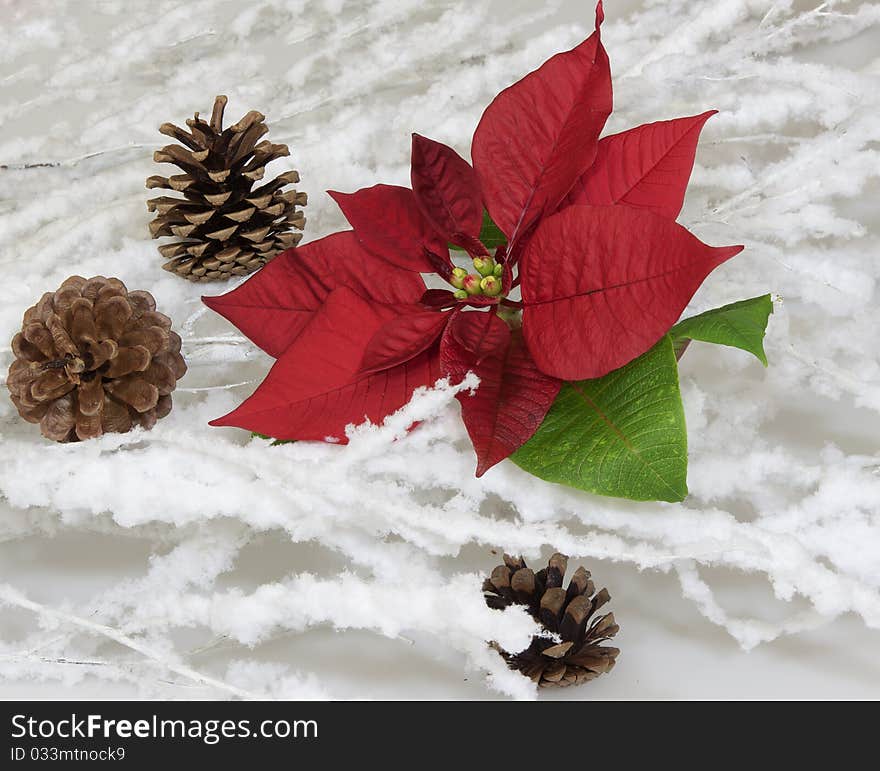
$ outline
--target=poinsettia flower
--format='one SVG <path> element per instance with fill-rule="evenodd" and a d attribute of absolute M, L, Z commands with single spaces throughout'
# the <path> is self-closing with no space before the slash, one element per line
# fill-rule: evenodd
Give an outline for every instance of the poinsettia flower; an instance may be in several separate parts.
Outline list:
<path fill-rule="evenodd" d="M 476 392 L 459 394 L 463 419 L 477 454 L 477 476 L 521 447 L 540 426 L 564 382 L 600 377 L 645 353 L 668 332 L 708 273 L 743 247 L 708 247 L 674 221 L 680 211 L 701 128 L 713 112 L 644 126 L 599 139 L 612 107 L 610 64 L 599 34 L 604 12 L 598 3 L 594 33 L 574 49 L 558 54 L 496 97 L 483 114 L 471 143 L 472 166 L 447 145 L 413 134 L 410 188 L 380 184 L 348 194 L 331 192 L 353 229 L 280 254 L 246 283 L 226 295 L 204 300 L 278 360 L 263 383 L 241 406 L 212 425 L 234 425 L 281 439 L 320 439 L 345 443 L 345 426 L 368 419 L 377 423 L 407 402 L 416 388 L 433 384 L 442 375 L 457 383 L 471 370 L 481 378 Z M 485 208 L 508 242 L 493 253 L 480 239 Z M 458 267 L 450 257 L 450 242 L 468 254 L 471 268 Z M 426 288 L 421 274 L 433 274 L 449 288 Z"/>

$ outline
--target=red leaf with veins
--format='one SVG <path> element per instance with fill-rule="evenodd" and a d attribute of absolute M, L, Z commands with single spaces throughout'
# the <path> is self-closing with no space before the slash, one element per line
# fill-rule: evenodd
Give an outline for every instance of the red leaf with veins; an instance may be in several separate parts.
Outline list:
<path fill-rule="evenodd" d="M 441 289 L 426 289 L 420 300 L 420 304 L 430 308 L 438 308 L 450 307 L 456 305 L 457 301 L 454 296 L 452 291 Z"/>
<path fill-rule="evenodd" d="M 578 180 L 562 204 L 562 208 L 574 204 L 610 205 L 619 203 L 649 210 L 674 220 L 681 210 L 688 181 L 693 168 L 697 144 L 702 127 L 708 119 L 718 111 L 713 110 L 695 116 L 646 124 L 621 133 L 608 136 L 599 141 L 595 162 Z"/>
<path fill-rule="evenodd" d="M 403 311 L 408 311 L 407 315 L 392 318 L 379 328 L 367 344 L 360 370 L 365 373 L 381 371 L 408 361 L 431 346 L 440 336 L 450 317 L 449 312 L 427 311 L 419 307 L 411 309 L 398 308 Z"/>
<path fill-rule="evenodd" d="M 458 232 L 455 236 L 455 243 L 465 249 L 471 257 L 484 256 L 488 256 L 489 252 L 485 245 L 478 238 L 474 238 Z"/>
<path fill-rule="evenodd" d="M 412 139 L 411 181 L 417 204 L 425 218 L 434 225 L 435 229 L 455 243 L 466 248 L 478 238 L 482 226 L 483 208 L 479 180 L 472 167 L 451 148 L 443 144 L 414 133 Z"/>
<path fill-rule="evenodd" d="M 509 338 L 509 329 L 506 324 L 498 325 L 495 321 L 500 321 L 494 312 L 466 312 L 456 308 L 455 318 L 451 320 L 448 328 L 447 337 L 472 357 L 475 363 L 479 363 L 482 359 L 506 345 Z"/>
<path fill-rule="evenodd" d="M 599 135 L 612 108 L 612 92 L 608 57 L 601 43 L 599 29 L 602 18 L 602 2 L 597 5 L 596 30 L 588 39 L 570 51 L 555 55 L 536 70 L 500 93 L 484 112 L 473 138 L 472 159 L 481 183 L 487 208 L 493 220 L 512 243 L 541 216 L 554 212 L 575 182 L 594 161 Z"/>
<path fill-rule="evenodd" d="M 474 307 L 486 307 L 500 304 L 502 298 L 499 296 L 473 295 L 475 296 L 468 296 L 466 300 L 462 300 L 461 302 Z"/>
<path fill-rule="evenodd" d="M 332 290 L 339 286 L 348 286 L 366 298 L 385 304 L 417 303 L 425 290 L 424 282 L 417 273 L 399 271 L 365 250 L 358 242 L 352 231 L 344 231 L 281 253 L 239 287 L 221 296 L 201 298 L 206 305 L 230 321 L 258 346 L 276 359 L 293 342 Z"/>
<path fill-rule="evenodd" d="M 566 381 L 600 377 L 646 352 L 670 329 L 706 276 L 716 267 L 742 250 L 742 246 L 710 248 L 677 223 L 648 211 L 622 206 L 599 207 L 574 205 L 542 221 L 526 247 L 521 264 L 524 338 L 540 370 Z"/>
<path fill-rule="evenodd" d="M 303 332 L 278 360 L 255 393 L 234 411 L 210 424 L 217 426 L 236 426 L 280 439 L 321 440 L 346 443 L 345 428 L 348 424 L 358 424 L 367 419 L 377 423 L 407 403 L 417 387 L 431 385 L 440 377 L 437 345 L 401 365 L 375 374 L 358 373 L 366 344 L 382 325 L 399 314 L 398 308 L 364 299 L 347 287 L 340 287 L 332 292 Z"/>
<path fill-rule="evenodd" d="M 442 372 L 454 382 L 460 382 L 470 370 L 480 376 L 480 385 L 473 394 L 465 392 L 456 395 L 462 407 L 462 417 L 476 452 L 478 461 L 476 476 L 482 476 L 486 471 L 521 447 L 537 430 L 559 391 L 561 382 L 540 372 L 529 354 L 519 331 L 511 332 L 507 325 L 493 313 L 475 312 L 456 313 L 440 343 Z"/>
<path fill-rule="evenodd" d="M 447 281 L 451 276 L 454 266 L 449 257 L 448 248 L 445 252 L 445 256 L 441 256 L 431 251 L 427 248 L 424 248 L 424 254 L 427 260 L 432 266 L 433 270 L 438 276 Z"/>
<path fill-rule="evenodd" d="M 418 207 L 412 190 L 398 186 L 380 184 L 348 194 L 328 190 L 329 195 L 336 201 L 364 248 L 398 267 L 413 271 L 432 273 L 437 269 L 425 253 L 425 249 L 448 261 L 448 247 L 446 241 L 425 219 Z"/>

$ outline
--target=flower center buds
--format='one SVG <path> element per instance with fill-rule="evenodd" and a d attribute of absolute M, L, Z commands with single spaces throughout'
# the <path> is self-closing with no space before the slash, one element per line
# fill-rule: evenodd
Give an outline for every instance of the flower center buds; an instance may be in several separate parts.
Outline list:
<path fill-rule="evenodd" d="M 453 269 L 449 280 L 450 284 L 455 288 L 454 297 L 459 300 L 464 300 L 470 297 L 479 296 L 496 297 L 502 295 L 503 287 L 501 277 L 503 273 L 503 266 L 495 261 L 491 256 L 473 258 L 473 265 L 476 273 L 469 273 L 463 268 L 457 267 Z"/>
<path fill-rule="evenodd" d="M 470 274 L 463 279 L 462 289 L 469 295 L 473 296 L 482 294 L 481 281 L 480 275 Z"/>
<path fill-rule="evenodd" d="M 473 264 L 475 269 L 483 278 L 492 275 L 496 266 L 493 258 L 490 255 L 489 257 L 483 258 L 478 257 L 473 259 Z"/>
<path fill-rule="evenodd" d="M 483 278 L 480 282 L 480 287 L 483 294 L 494 297 L 500 295 L 502 291 L 502 281 L 497 277 L 493 275 L 490 275 Z"/>
<path fill-rule="evenodd" d="M 464 285 L 464 281 L 468 274 L 466 270 L 457 266 L 452 271 L 450 282 L 454 288 L 461 290 Z"/>

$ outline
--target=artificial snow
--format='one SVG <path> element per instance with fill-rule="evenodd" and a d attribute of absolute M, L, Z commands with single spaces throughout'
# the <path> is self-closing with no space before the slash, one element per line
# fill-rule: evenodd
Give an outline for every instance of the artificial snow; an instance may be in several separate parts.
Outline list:
<path fill-rule="evenodd" d="M 446 678 L 474 677 L 510 697 L 533 698 L 535 689 L 485 645 L 491 639 L 512 650 L 524 647 L 535 626 L 521 610 L 491 611 L 483 603 L 474 553 L 487 574 L 505 549 L 536 562 L 558 549 L 579 562 L 614 561 L 639 567 L 646 583 L 672 573 L 684 598 L 746 648 L 820 627 L 849 612 L 873 629 L 880 628 L 880 349 L 876 346 L 879 262 L 875 220 L 880 171 L 878 7 L 875 3 L 750 0 L 661 0 L 607 3 L 603 35 L 614 74 L 615 110 L 607 131 L 719 108 L 705 128 L 681 222 L 711 245 L 745 243 L 746 251 L 712 273 L 688 314 L 770 291 L 778 295 L 767 338 L 767 371 L 744 352 L 694 343 L 680 365 L 689 432 L 690 496 L 683 504 L 635 503 L 596 497 L 541 482 L 506 461 L 478 480 L 454 393 L 477 382 L 425 389 L 383 426 L 352 427 L 348 446 L 304 442 L 274 446 L 243 431 L 207 427 L 254 390 L 272 362 L 198 300 L 232 285 L 192 285 L 164 272 L 147 228 L 145 177 L 160 171 L 150 157 L 164 142 L 157 125 L 209 110 L 215 94 L 228 94 L 230 118 L 256 108 L 266 114 L 272 141 L 289 143 L 293 157 L 276 162 L 271 173 L 298 167 L 308 194 L 306 239 L 315 239 L 346 225 L 324 189 L 349 191 L 379 182 L 407 184 L 410 131 L 447 142 L 467 157 L 472 129 L 494 94 L 556 52 L 580 42 L 592 26 L 592 8 L 582 3 L 296 2 L 252 2 L 246 8 L 210 2 L 56 4 L 45 0 L 4 7 L 0 36 L 0 345 L 13 337 L 25 309 L 71 274 L 119 276 L 131 288 L 150 290 L 183 337 L 189 371 L 174 396 L 174 411 L 154 428 L 73 445 L 52 445 L 0 398 L 0 560 L 48 547 L 54 538 L 98 545 L 104 559 L 84 581 L 81 566 L 58 559 L 19 576 L 0 565 L 0 679 L 171 697 L 344 698 L 371 692 L 366 638 L 385 636 L 410 669 L 435 666 Z M 727 605 L 714 583 L 719 569 L 758 579 L 773 591 L 772 618 Z M 322 654 L 307 635 L 323 628 L 341 634 L 344 654 L 323 669 L 346 673 L 330 682 L 312 672 Z M 274 569 L 243 569 L 255 552 L 275 554 Z"/>

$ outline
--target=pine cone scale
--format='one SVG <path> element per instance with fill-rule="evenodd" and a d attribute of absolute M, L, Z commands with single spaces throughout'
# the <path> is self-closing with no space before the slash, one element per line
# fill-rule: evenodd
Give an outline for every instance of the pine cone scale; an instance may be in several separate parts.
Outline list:
<path fill-rule="evenodd" d="M 104 391 L 102 385 L 102 381 L 100 377 L 92 377 L 89 379 L 84 379 L 77 388 L 77 401 L 80 414 L 87 417 L 99 416 L 103 408 L 104 398 Z"/>
<path fill-rule="evenodd" d="M 76 425 L 74 398 L 72 394 L 68 394 L 53 401 L 40 422 L 42 432 L 48 438 L 63 442 L 69 435 Z"/>

